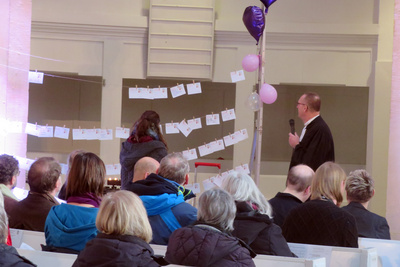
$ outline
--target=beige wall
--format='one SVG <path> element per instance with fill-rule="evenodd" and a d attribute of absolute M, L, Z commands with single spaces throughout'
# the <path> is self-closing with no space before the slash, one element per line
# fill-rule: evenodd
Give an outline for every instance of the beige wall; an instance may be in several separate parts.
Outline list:
<path fill-rule="evenodd" d="M 389 106 L 387 97 L 377 98 L 378 102 L 373 101 L 377 95 L 390 89 L 385 72 L 375 72 L 375 62 L 377 58 L 378 38 L 384 33 L 380 26 L 378 2 L 373 0 L 344 0 L 332 1 L 310 0 L 277 1 L 272 5 L 266 18 L 267 36 L 267 47 L 265 67 L 266 82 L 273 84 L 292 85 L 334 86 L 342 88 L 346 86 L 369 89 L 369 106 L 367 134 L 359 133 L 361 139 L 368 139 L 366 168 L 372 172 L 373 176 L 383 180 L 377 182 L 379 205 L 373 205 L 373 210 L 385 215 L 387 163 L 372 156 L 379 144 L 380 153 L 387 153 L 388 147 L 386 135 L 388 130 L 386 126 L 382 128 L 375 122 L 388 120 L 388 113 L 379 113 L 379 107 Z M 88 0 L 75 6 L 69 1 L 40 0 L 33 3 L 32 26 L 32 54 L 61 60 L 62 62 L 50 61 L 33 58 L 31 62 L 31 69 L 73 73 L 84 75 L 102 76 L 106 81 L 102 91 L 102 116 L 101 127 L 113 128 L 121 125 L 121 115 L 122 79 L 146 79 L 147 45 L 147 28 L 149 1 L 114 1 L 111 6 L 107 0 Z M 241 20 L 244 8 L 249 5 L 259 5 L 260 1 L 224 0 L 215 0 L 216 10 L 214 64 L 213 82 L 230 82 L 229 72 L 241 69 L 241 59 L 249 53 L 257 53 L 255 42 L 245 29 Z M 235 101 L 237 116 L 234 126 L 235 130 L 247 128 L 251 137 L 253 125 L 253 113 L 242 104 L 251 92 L 256 80 L 256 73 L 246 73 L 246 81 L 237 83 Z M 100 153 L 105 162 L 114 162 L 118 159 L 119 149 L 119 140 L 100 142 Z M 248 161 L 250 155 L 251 139 L 234 146 L 232 166 Z M 288 163 L 284 161 L 273 163 L 264 161 L 263 169 L 274 169 L 278 175 L 283 175 Z M 343 146 L 347 147 L 347 135 L 334 129 L 337 133 L 338 147 Z M 270 188 L 268 178 L 261 178 L 261 187 L 266 193 Z M 343 104 L 337 95 L 334 103 L 339 110 Z M 287 142 L 283 140 L 276 144 L 284 149 L 288 148 Z M 349 167 L 364 167 L 362 160 L 358 163 Z M 351 90 L 344 89 L 339 92 L 348 94 Z M 382 81 L 377 87 L 373 80 Z M 343 121 L 342 117 L 331 119 Z M 276 192 L 282 188 L 273 188 Z M 389 6 L 385 11 L 391 12 Z M 337 125 L 333 120 L 331 125 Z"/>

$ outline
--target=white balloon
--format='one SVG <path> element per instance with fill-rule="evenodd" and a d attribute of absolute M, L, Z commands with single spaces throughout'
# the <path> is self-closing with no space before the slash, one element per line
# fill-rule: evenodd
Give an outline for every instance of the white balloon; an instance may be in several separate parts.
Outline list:
<path fill-rule="evenodd" d="M 250 94 L 246 102 L 246 106 L 254 112 L 259 110 L 262 104 L 260 97 L 256 92 L 252 92 L 254 93 Z"/>

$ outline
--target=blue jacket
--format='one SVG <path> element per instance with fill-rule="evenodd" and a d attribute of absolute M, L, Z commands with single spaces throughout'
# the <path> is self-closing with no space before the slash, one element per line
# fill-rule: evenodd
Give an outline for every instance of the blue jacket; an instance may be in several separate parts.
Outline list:
<path fill-rule="evenodd" d="M 93 239 L 97 234 L 97 229 L 95 224 L 98 208 L 90 208 L 66 204 L 57 205 L 52 207 L 47 217 L 45 224 L 45 234 L 47 246 L 52 246 L 60 248 L 65 248 L 77 251 L 81 251 L 89 240 Z"/>
<path fill-rule="evenodd" d="M 155 174 L 150 174 L 146 179 L 132 184 L 131 191 L 139 195 L 144 204 L 148 214 L 150 223 L 153 231 L 153 239 L 150 243 L 154 244 L 167 245 L 171 233 L 177 229 L 191 224 L 197 220 L 197 209 L 184 201 L 184 191 L 180 185 L 173 181 L 164 178 Z"/>

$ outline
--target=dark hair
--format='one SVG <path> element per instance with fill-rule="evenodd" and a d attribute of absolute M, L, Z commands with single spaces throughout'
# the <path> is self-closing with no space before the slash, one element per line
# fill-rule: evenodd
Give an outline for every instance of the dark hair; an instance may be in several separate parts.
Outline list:
<path fill-rule="evenodd" d="M 149 136 L 148 130 L 152 130 L 153 131 L 157 134 L 160 141 L 163 142 L 167 149 L 168 149 L 167 143 L 166 142 L 160 130 L 160 118 L 157 112 L 156 112 L 152 110 L 146 110 L 141 116 L 133 125 L 130 130 L 132 136 L 133 134 L 135 138 L 138 142 L 140 138 L 145 136 Z"/>
<path fill-rule="evenodd" d="M 0 184 L 4 184 L 6 185 L 11 184 L 12 181 L 12 177 L 17 175 L 19 170 L 19 164 L 17 160 L 13 157 L 9 155 L 5 154 L 1 154 L 3 155 L 0 155 Z"/>
<path fill-rule="evenodd" d="M 30 187 L 30 191 L 38 193 L 47 193 L 53 191 L 56 187 L 57 182 L 60 178 L 61 172 L 61 166 L 57 163 L 53 157 L 42 157 L 35 161 L 31 166 L 28 173 L 28 183 Z"/>
<path fill-rule="evenodd" d="M 105 179 L 105 166 L 102 160 L 98 156 L 90 152 L 85 153 L 77 154 L 74 159 L 70 170 L 68 176 L 68 180 L 66 194 L 66 198 L 73 196 L 79 196 L 88 193 L 92 193 L 100 198 L 103 194 L 103 190 Z"/>
<path fill-rule="evenodd" d="M 304 94 L 307 105 L 312 111 L 316 111 L 319 112 L 320 110 L 321 102 L 320 98 L 318 94 L 313 92 L 309 92 Z"/>

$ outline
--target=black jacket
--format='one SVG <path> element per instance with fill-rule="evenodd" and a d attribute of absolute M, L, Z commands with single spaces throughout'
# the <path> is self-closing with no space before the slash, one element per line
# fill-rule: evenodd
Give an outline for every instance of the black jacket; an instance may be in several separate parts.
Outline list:
<path fill-rule="evenodd" d="M 334 144 L 332 135 L 330 129 L 321 116 L 317 116 L 306 128 L 306 132 L 302 140 L 295 148 L 293 152 L 290 164 L 290 168 L 299 164 L 304 164 L 310 167 L 315 171 L 319 166 L 328 161 L 335 161 L 334 148 Z"/>
<path fill-rule="evenodd" d="M 156 140 L 152 140 L 154 141 L 139 143 L 133 143 L 126 141 L 122 143 L 120 155 L 121 173 L 121 189 L 125 189 L 128 183 L 133 180 L 133 176 L 134 166 L 139 159 L 146 156 L 151 157 L 158 161 L 159 161 L 168 154 L 165 146 L 163 142 Z"/>
<path fill-rule="evenodd" d="M 27 259 L 19 255 L 17 251 L 14 247 L 1 243 L 0 246 L 0 266 L 5 266 L 22 267 L 26 267 L 37 266 L 31 262 Z"/>
<path fill-rule="evenodd" d="M 282 234 L 281 228 L 272 222 L 268 215 L 261 214 L 253 209 L 245 202 L 236 202 L 237 210 L 236 217 L 234 223 L 234 230 L 231 234 L 239 238 L 249 245 L 257 254 L 261 254 L 293 257 L 294 255 L 290 250 L 286 241 Z"/>
<path fill-rule="evenodd" d="M 99 267 L 112 267 L 116 266 L 121 267 L 144 266 L 160 266 L 152 257 L 154 254 L 152 248 L 146 242 L 139 238 L 134 236 L 115 236 L 99 233 L 96 237 L 88 242 L 83 250 L 81 251 L 73 265 L 73 267 L 90 267 L 94 266 Z"/>
<path fill-rule="evenodd" d="M 282 227 L 285 219 L 292 209 L 302 204 L 302 201 L 293 195 L 288 193 L 284 193 L 278 192 L 275 197 L 269 200 L 269 202 L 273 209 L 273 219 L 274 223 L 281 227 Z"/>
<path fill-rule="evenodd" d="M 172 264 L 176 264 L 194 266 L 236 267 L 243 266 L 243 267 L 256 266 L 251 258 L 257 255 L 242 241 L 238 239 L 220 231 L 212 226 L 198 224 L 194 226 L 183 227 L 173 232 L 169 240 L 165 259 Z"/>
<path fill-rule="evenodd" d="M 366 209 L 362 204 L 355 202 L 350 202 L 348 205 L 342 208 L 343 209 L 350 213 L 355 217 L 358 231 L 358 237 L 372 238 L 385 239 L 390 239 L 390 231 L 389 226 L 385 218 L 371 212 Z"/>
<path fill-rule="evenodd" d="M 332 201 L 326 200 L 310 200 L 293 209 L 287 217 L 282 228 L 283 234 L 288 242 L 331 246 L 354 247 L 358 247 L 358 238 L 355 218 L 351 214 L 336 206 Z"/>

